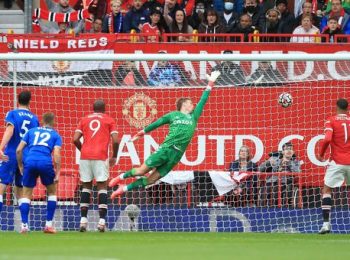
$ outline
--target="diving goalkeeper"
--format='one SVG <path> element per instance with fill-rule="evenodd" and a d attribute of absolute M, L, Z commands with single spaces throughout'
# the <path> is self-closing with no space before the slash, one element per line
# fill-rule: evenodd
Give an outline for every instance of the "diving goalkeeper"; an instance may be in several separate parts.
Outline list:
<path fill-rule="evenodd" d="M 189 98 L 179 98 L 176 103 L 177 111 L 170 112 L 148 126 L 143 130 L 140 131 L 130 140 L 135 141 L 147 133 L 165 124 L 169 124 L 169 132 L 165 140 L 161 145 L 158 150 L 148 157 L 146 161 L 140 167 L 131 169 L 131 170 L 114 178 L 109 182 L 109 186 L 112 187 L 118 185 L 121 180 L 132 177 L 142 176 L 151 171 L 153 172 L 147 177 L 143 177 L 128 185 L 119 185 L 118 189 L 112 193 L 111 198 L 113 199 L 118 196 L 120 196 L 127 191 L 147 186 L 155 183 L 156 181 L 165 176 L 176 166 L 181 159 L 194 134 L 198 120 L 208 99 L 211 89 L 214 85 L 214 83 L 221 73 L 218 71 L 213 71 L 210 76 L 207 74 L 208 85 L 203 93 L 201 98 L 195 109 L 191 99 Z"/>

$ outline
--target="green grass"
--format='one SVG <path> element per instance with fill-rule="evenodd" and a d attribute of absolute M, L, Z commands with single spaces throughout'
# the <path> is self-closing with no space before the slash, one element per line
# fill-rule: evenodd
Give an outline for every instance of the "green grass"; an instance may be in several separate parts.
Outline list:
<path fill-rule="evenodd" d="M 350 235 L 328 235 L 322 236 L 315 234 L 238 233 L 125 233 L 114 232 L 102 233 L 95 233 L 61 232 L 55 235 L 49 235 L 37 232 L 24 235 L 12 232 L 0 232 L 0 259 L 18 260 L 23 259 L 49 260 L 53 259 L 64 260 L 90 260 L 101 259 L 105 260 L 120 259 L 150 259 L 154 260 L 158 259 L 167 260 L 198 259 L 202 260 L 207 259 L 215 260 L 220 259 L 290 259 L 296 260 L 305 259 L 350 259 Z"/>

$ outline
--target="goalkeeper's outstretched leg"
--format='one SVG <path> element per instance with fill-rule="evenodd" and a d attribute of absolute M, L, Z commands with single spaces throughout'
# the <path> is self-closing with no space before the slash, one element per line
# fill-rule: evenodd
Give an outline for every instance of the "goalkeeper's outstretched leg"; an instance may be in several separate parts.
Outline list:
<path fill-rule="evenodd" d="M 133 177 L 143 176 L 152 170 L 145 164 L 144 164 L 137 168 L 134 168 L 124 173 L 119 175 L 111 180 L 109 183 L 109 187 L 113 187 L 119 184 L 122 180 Z"/>
<path fill-rule="evenodd" d="M 152 171 L 151 175 L 150 175 L 147 177 L 142 177 L 128 185 L 119 185 L 118 189 L 112 193 L 111 198 L 112 199 L 122 195 L 123 194 L 127 191 L 129 191 L 135 189 L 143 188 L 149 185 L 153 184 L 163 176 L 156 170 L 154 171 Z M 146 165 L 143 165 L 139 168 L 145 168 Z M 113 180 L 109 183 L 110 186 L 114 186 L 115 185 L 111 185 Z M 124 176 L 126 174 L 125 172 Z M 115 179 L 119 177 L 114 178 Z"/>

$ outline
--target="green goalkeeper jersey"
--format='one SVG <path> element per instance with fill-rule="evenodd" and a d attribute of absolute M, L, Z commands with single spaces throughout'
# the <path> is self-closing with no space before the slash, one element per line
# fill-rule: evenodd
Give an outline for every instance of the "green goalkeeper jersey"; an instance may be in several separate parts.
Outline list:
<path fill-rule="evenodd" d="M 197 124 L 199 118 L 202 113 L 204 105 L 206 103 L 210 93 L 210 90 L 205 90 L 203 93 L 199 102 L 195 108 L 192 113 L 188 114 L 181 113 L 180 111 L 174 111 L 167 114 L 160 118 L 156 121 L 146 127 L 144 130 L 147 133 L 165 124 L 169 124 L 169 132 L 164 141 L 161 145 L 161 147 L 173 147 L 178 150 L 184 153 L 194 134 Z"/>

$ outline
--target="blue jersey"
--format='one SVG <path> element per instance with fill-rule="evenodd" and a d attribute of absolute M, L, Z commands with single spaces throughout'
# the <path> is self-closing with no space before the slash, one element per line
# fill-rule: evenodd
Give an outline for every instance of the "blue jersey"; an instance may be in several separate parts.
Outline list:
<path fill-rule="evenodd" d="M 9 111 L 7 114 L 5 119 L 6 125 L 10 124 L 14 126 L 14 132 L 5 150 L 5 154 L 11 157 L 9 158 L 14 157 L 15 160 L 16 149 L 24 135 L 28 132 L 29 129 L 39 126 L 39 122 L 37 116 L 33 114 L 33 113 L 26 109 L 14 109 L 16 110 Z"/>
<path fill-rule="evenodd" d="M 52 158 L 51 154 L 54 148 L 62 146 L 62 139 L 60 135 L 52 128 L 48 127 L 35 127 L 37 128 L 30 129 L 27 133 L 22 139 L 27 145 L 28 149 L 26 157 L 24 158 L 24 162 L 30 161 L 34 161 L 51 162 L 52 164 Z"/>

